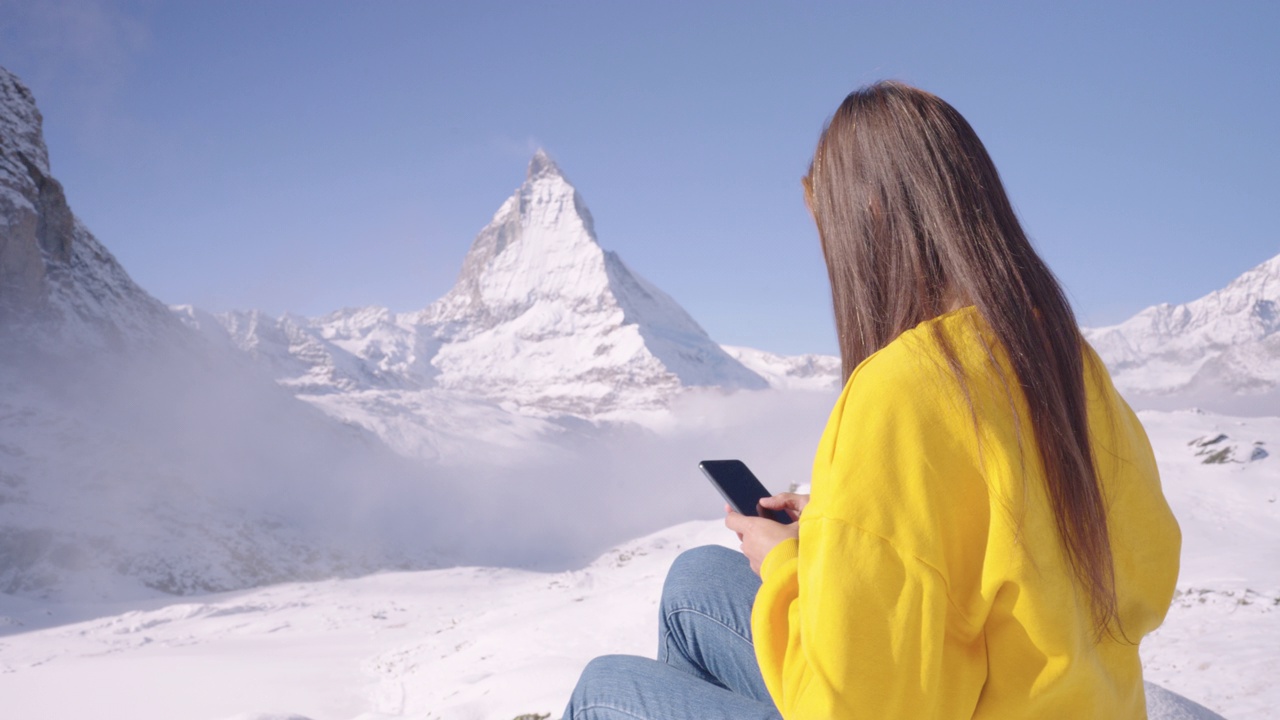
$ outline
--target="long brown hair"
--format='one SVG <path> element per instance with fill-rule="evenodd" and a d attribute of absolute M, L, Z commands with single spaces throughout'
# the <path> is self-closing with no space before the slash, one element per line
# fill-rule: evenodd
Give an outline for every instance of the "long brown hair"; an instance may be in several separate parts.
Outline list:
<path fill-rule="evenodd" d="M 1119 621 L 1104 500 L 1088 436 L 1082 341 L 1072 310 L 1057 280 L 1033 249 L 1012 208 L 992 160 L 971 126 L 954 108 L 936 96 L 897 82 L 885 81 L 855 91 L 845 99 L 824 129 L 804 184 L 828 268 L 845 380 L 861 361 L 913 326 L 944 313 L 954 302 L 974 305 L 1005 350 L 1027 403 L 1057 528 L 1070 566 L 1090 601 L 1095 630 L 1100 634 Z M 944 341 L 948 362 L 966 388 L 958 362 Z"/>

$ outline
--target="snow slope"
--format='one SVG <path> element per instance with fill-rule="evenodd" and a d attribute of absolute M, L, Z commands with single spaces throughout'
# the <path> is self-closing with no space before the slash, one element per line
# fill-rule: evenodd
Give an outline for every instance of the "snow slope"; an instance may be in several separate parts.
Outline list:
<path fill-rule="evenodd" d="M 280 585 L 230 594 L 101 606 L 46 605 L 0 595 L 0 695 L 19 716 L 267 720 L 288 713 L 316 720 L 399 718 L 477 720 L 546 712 L 557 718 L 582 666 L 595 655 L 618 652 L 652 656 L 656 649 L 656 607 L 665 570 L 682 549 L 709 542 L 733 546 L 734 538 L 717 520 L 682 524 L 614 548 L 580 570 L 554 573 L 475 567 L 377 575 L 356 579 Z M 1142 412 L 1162 470 L 1166 493 L 1184 532 L 1184 560 L 1176 598 L 1164 625 L 1143 642 L 1146 677 L 1236 720 L 1270 717 L 1280 700 L 1280 574 L 1280 467 L 1274 454 L 1243 462 L 1209 463 L 1201 441 L 1227 435 L 1213 446 L 1280 447 L 1280 418 L 1244 419 L 1193 412 Z"/>

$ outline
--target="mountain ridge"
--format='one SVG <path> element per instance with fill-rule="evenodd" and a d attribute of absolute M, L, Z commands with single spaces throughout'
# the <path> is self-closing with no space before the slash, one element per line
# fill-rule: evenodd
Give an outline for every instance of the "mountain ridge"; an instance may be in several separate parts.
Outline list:
<path fill-rule="evenodd" d="M 1083 333 L 1107 364 L 1119 389 L 1140 400 L 1175 402 L 1181 399 L 1211 406 L 1237 401 L 1276 413 L 1280 404 L 1270 405 L 1270 395 L 1280 390 L 1280 254 L 1242 273 L 1224 287 L 1187 303 L 1154 305 L 1113 326 L 1084 329 Z"/>

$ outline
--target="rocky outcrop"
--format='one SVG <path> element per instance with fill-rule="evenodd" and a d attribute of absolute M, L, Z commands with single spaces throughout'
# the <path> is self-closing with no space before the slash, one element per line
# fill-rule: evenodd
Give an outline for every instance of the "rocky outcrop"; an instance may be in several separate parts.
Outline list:
<path fill-rule="evenodd" d="M 52 176 L 42 132 L 42 118 L 30 90 L 13 74 L 0 67 L 0 332 L 21 336 L 31 344 L 52 347 L 119 347 L 136 342 L 148 343 L 160 336 L 171 335 L 179 326 L 163 306 L 134 283 L 116 260 L 73 215 L 60 183 Z"/>
<path fill-rule="evenodd" d="M 60 185 L 49 176 L 47 155 L 41 136 L 42 119 L 30 91 L 8 72 L 0 68 L 0 322 L 24 314 L 41 314 L 47 310 L 47 269 L 50 264 L 68 265 L 70 257 L 70 233 L 73 222 Z"/>

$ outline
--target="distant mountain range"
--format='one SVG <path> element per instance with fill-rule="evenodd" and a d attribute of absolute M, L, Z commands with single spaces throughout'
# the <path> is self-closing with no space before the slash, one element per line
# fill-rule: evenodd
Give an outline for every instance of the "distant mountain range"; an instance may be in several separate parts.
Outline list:
<path fill-rule="evenodd" d="M 1119 325 L 1084 330 L 1085 335 L 1108 366 L 1118 387 L 1132 403 L 1147 407 L 1166 408 L 1197 406 L 1220 411 L 1280 416 L 1280 254 L 1241 275 L 1225 287 L 1193 301 L 1177 305 L 1163 304 L 1148 308 Z"/>
<path fill-rule="evenodd" d="M 629 269 L 616 254 L 602 249 L 595 236 L 592 218 L 580 194 L 541 150 L 531 160 L 526 179 L 473 241 L 456 284 L 446 295 L 419 312 L 399 313 L 376 307 L 341 310 L 320 318 L 268 317 L 256 311 L 226 313 L 213 318 L 189 307 L 174 308 L 181 319 L 208 333 L 212 318 L 226 330 L 230 341 L 298 395 L 332 409 L 321 396 L 361 394 L 365 402 L 385 403 L 408 392 L 496 403 L 523 415 L 541 417 L 569 416 L 594 420 L 634 419 L 636 413 L 663 409 L 675 393 L 687 388 L 764 389 L 770 384 L 720 347 L 673 299 Z"/>
<path fill-rule="evenodd" d="M 447 459 L 479 437 L 504 446 L 523 443 L 531 436 L 554 434 L 565 423 L 645 423 L 662 416 L 672 400 L 689 389 L 758 390 L 770 387 L 834 391 L 839 385 L 839 360 L 817 355 L 785 357 L 751 349 L 721 347 L 671 298 L 598 244 L 591 215 L 582 197 L 548 155 L 540 150 L 532 157 L 525 181 L 502 205 L 472 243 L 454 288 L 420 312 L 396 313 L 381 307 L 346 309 L 318 318 L 270 317 L 254 310 L 210 315 L 188 305 L 174 307 L 175 315 L 207 336 L 244 351 L 283 386 L 333 416 L 373 431 L 399 452 L 422 459 Z"/>

